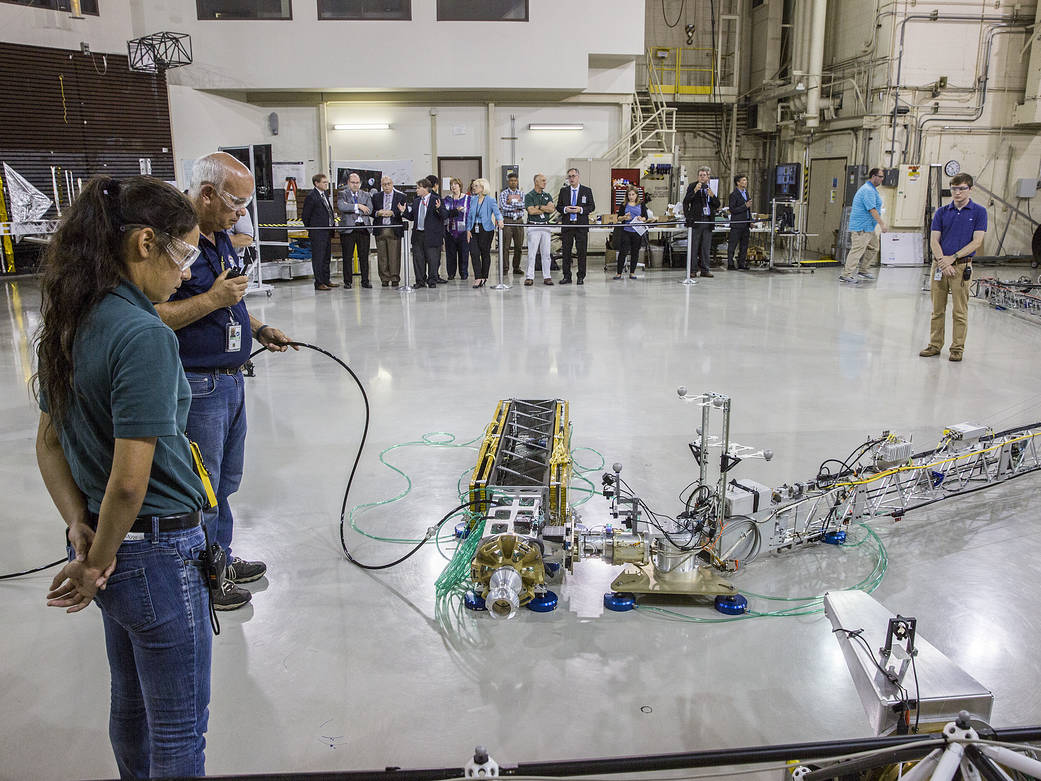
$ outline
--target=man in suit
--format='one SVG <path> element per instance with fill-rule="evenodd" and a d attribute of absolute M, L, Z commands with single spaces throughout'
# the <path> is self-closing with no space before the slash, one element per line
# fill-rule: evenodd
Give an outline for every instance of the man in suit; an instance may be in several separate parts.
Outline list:
<path fill-rule="evenodd" d="M 687 226 L 693 228 L 691 249 L 693 261 L 692 276 L 696 276 L 699 266 L 702 277 L 713 277 L 709 266 L 711 251 L 712 230 L 716 213 L 720 205 L 720 201 L 710 186 L 711 169 L 703 165 L 698 171 L 697 180 L 689 185 L 683 200 L 683 206 Z"/>
<path fill-rule="evenodd" d="M 381 180 L 381 191 L 373 197 L 375 236 L 378 264 L 378 272 L 383 287 L 396 286 L 400 283 L 401 240 L 403 234 L 403 223 L 401 214 L 407 204 L 405 195 L 395 189 L 392 178 L 384 175 Z"/>
<path fill-rule="evenodd" d="M 308 231 L 312 254 L 312 266 L 315 290 L 327 291 L 340 285 L 331 281 L 330 276 L 331 243 L 332 233 L 330 229 L 334 223 L 334 215 L 328 192 L 330 184 L 327 175 L 319 173 L 312 177 L 313 188 L 307 196 L 302 209 L 302 220 L 305 226 L 317 229 Z"/>
<path fill-rule="evenodd" d="M 561 284 L 571 284 L 571 256 L 573 247 L 576 253 L 578 262 L 577 285 L 583 285 L 586 274 L 586 253 L 588 241 L 588 228 L 574 226 L 582 225 L 588 226 L 590 213 L 596 209 L 591 189 L 580 184 L 580 172 L 575 168 L 570 168 L 567 173 L 568 184 L 561 188 L 556 203 L 556 209 L 562 216 L 561 238 L 563 255 L 562 279 Z"/>
<path fill-rule="evenodd" d="M 337 203 L 343 221 L 340 236 L 343 258 L 344 288 L 351 288 L 353 252 L 357 249 L 362 288 L 372 288 L 369 279 L 369 262 L 370 234 L 368 228 L 372 223 L 373 204 L 369 193 L 361 189 L 361 180 L 359 174 L 351 173 L 348 180 L 348 187 L 340 192 Z"/>
<path fill-rule="evenodd" d="M 420 179 L 416 184 L 417 190 L 416 197 L 407 208 L 401 207 L 404 218 L 413 223 L 412 243 L 413 263 L 416 279 L 416 288 L 425 285 L 429 288 L 437 288 L 441 249 L 444 238 L 444 221 L 446 214 L 441 199 L 430 190 L 430 182 L 426 179 Z"/>
<path fill-rule="evenodd" d="M 748 183 L 747 176 L 742 174 L 734 177 L 735 187 L 729 198 L 730 220 L 730 228 L 728 244 L 728 263 L 727 267 L 730 271 L 735 269 L 734 249 L 738 249 L 737 263 L 736 268 L 743 270 L 748 270 L 747 254 L 750 232 L 751 213 L 750 208 L 750 197 L 747 189 Z"/>

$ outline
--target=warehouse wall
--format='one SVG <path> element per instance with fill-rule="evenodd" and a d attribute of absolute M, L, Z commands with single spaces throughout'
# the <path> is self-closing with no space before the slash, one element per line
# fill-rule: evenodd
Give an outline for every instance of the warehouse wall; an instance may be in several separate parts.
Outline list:
<path fill-rule="evenodd" d="M 170 116 L 173 129 L 173 147 L 177 165 L 178 183 L 185 188 L 184 163 L 214 151 L 221 146 L 271 143 L 274 161 L 303 161 L 309 164 L 308 175 L 317 172 L 320 167 L 318 107 L 262 107 L 182 86 L 168 85 Z M 268 117 L 273 111 L 279 114 L 279 134 L 274 136 L 269 130 Z"/>
<path fill-rule="evenodd" d="M 1041 197 L 1017 200 L 1014 189 L 1017 178 L 1038 177 L 1041 164 L 1041 143 L 1037 136 L 1038 127 L 1015 126 L 1015 107 L 1024 100 L 1030 59 L 1028 32 L 1010 28 L 1034 23 L 1035 4 L 994 3 L 932 2 L 911 5 L 883 0 L 829 0 L 825 53 L 824 96 L 841 96 L 842 104 L 833 121 L 826 116 L 811 140 L 797 124 L 780 129 L 780 157 L 801 162 L 809 140 L 810 159 L 847 156 L 850 163 L 883 166 L 911 163 L 929 164 L 957 160 L 979 183 L 1022 208 L 1041 214 Z M 1029 254 L 1033 227 L 1027 219 L 1015 215 L 978 189 L 973 198 L 989 208 L 991 226 L 983 252 L 1009 254 Z M 907 20 L 902 62 L 899 41 L 900 24 L 910 15 L 928 15 L 935 11 L 939 18 Z M 760 8 L 753 20 L 753 38 L 764 39 L 766 13 Z M 900 112 L 893 135 L 892 121 L 898 65 Z M 978 117 L 976 109 L 982 99 L 981 83 L 986 74 L 987 96 Z M 896 194 L 894 188 L 882 188 L 883 200 L 890 204 Z M 766 74 L 759 68 L 748 86 L 757 87 Z M 975 15 L 977 20 L 966 22 L 943 18 L 955 15 Z M 977 21 L 980 14 L 1002 18 L 1001 23 Z M 993 35 L 990 57 L 986 58 L 986 41 Z M 766 0 L 767 6 L 778 6 L 784 0 Z M 1002 244 L 1006 220 L 1010 226 Z M 946 86 L 937 84 L 945 76 Z"/>
<path fill-rule="evenodd" d="M 534 173 L 545 173 L 551 187 L 559 187 L 563 180 L 567 159 L 571 157 L 599 157 L 618 139 L 621 110 L 619 106 L 582 104 L 527 106 L 495 105 L 493 110 L 495 159 L 490 166 L 488 158 L 488 121 L 487 106 L 360 104 L 332 104 L 328 108 L 328 124 L 347 123 L 388 122 L 393 127 L 384 131 L 328 131 L 334 160 L 411 159 L 416 177 L 437 170 L 431 147 L 431 110 L 436 111 L 437 156 L 477 156 L 482 158 L 484 174 L 494 185 L 498 184 L 498 165 L 512 163 L 519 164 L 523 183 L 527 188 Z M 581 132 L 528 131 L 528 123 L 580 122 L 585 126 Z M 510 115 L 516 116 L 516 160 L 511 160 Z"/>
<path fill-rule="evenodd" d="M 315 1 L 296 0 L 293 22 L 253 21 L 196 21 L 195 0 L 133 0 L 141 5 L 145 27 L 151 31 L 172 29 L 191 33 L 196 65 L 171 73 L 170 82 L 203 89 L 331 90 L 352 89 L 547 89 L 582 92 L 589 84 L 589 56 L 637 56 L 643 52 L 643 6 L 623 0 L 530 0 L 528 23 L 435 23 L 435 3 L 425 0 L 412 2 L 412 21 L 318 21 Z M 503 54 L 512 51 L 527 65 L 533 57 L 541 57 L 544 64 L 534 67 L 502 67 Z M 292 50 L 307 52 L 307 56 L 286 57 L 273 55 Z M 624 90 L 631 93 L 631 81 Z"/>
<path fill-rule="evenodd" d="M 129 0 L 98 0 L 100 16 L 87 16 L 80 20 L 71 19 L 68 13 L 0 3 L 0 28 L 5 42 L 56 48 L 79 50 L 81 41 L 89 42 L 92 50 L 99 53 L 126 53 L 128 40 L 144 33 L 135 33 Z"/>

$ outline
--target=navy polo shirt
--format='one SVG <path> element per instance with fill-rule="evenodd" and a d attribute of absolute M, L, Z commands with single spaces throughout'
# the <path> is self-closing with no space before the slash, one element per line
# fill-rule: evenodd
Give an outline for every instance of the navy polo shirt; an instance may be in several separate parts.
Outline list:
<path fill-rule="evenodd" d="M 200 510 L 205 504 L 202 482 L 195 472 L 185 432 L 192 394 L 179 360 L 177 339 L 139 288 L 125 280 L 116 289 L 105 296 L 79 326 L 73 345 L 73 392 L 57 433 L 74 481 L 85 496 L 88 511 L 98 514 L 111 472 L 116 439 L 157 437 L 147 491 L 139 514 L 163 516 Z M 43 412 L 49 412 L 46 399 L 41 392 L 39 404 Z"/>
<path fill-rule="evenodd" d="M 970 199 L 962 209 L 957 209 L 953 201 L 935 211 L 930 230 L 940 232 L 940 245 L 945 256 L 952 256 L 971 242 L 975 231 L 986 231 L 988 226 L 988 214 L 986 208 L 974 202 Z"/>
<path fill-rule="evenodd" d="M 241 366 L 248 360 L 252 345 L 252 334 L 249 316 L 244 299 L 231 307 L 221 308 L 176 331 L 181 361 L 186 370 L 229 368 Z M 226 231 L 218 231 L 214 233 L 215 243 L 203 236 L 198 240 L 201 253 L 191 268 L 191 278 L 183 283 L 170 300 L 175 301 L 206 293 L 212 286 L 219 274 L 226 269 L 240 267 L 238 256 Z M 235 352 L 226 352 L 228 323 L 233 320 L 241 326 L 241 347 Z"/>

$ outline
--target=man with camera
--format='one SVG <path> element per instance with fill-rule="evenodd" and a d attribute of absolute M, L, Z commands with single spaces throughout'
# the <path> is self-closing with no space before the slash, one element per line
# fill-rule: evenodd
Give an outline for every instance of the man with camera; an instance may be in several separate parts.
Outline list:
<path fill-rule="evenodd" d="M 953 301 L 952 313 L 953 331 L 948 360 L 956 363 L 962 360 L 967 329 L 968 296 L 972 276 L 971 259 L 982 244 L 988 227 L 988 216 L 986 208 L 972 201 L 970 195 L 974 180 L 968 173 L 960 173 L 951 178 L 951 202 L 935 211 L 931 226 L 930 245 L 935 259 L 931 268 L 931 295 L 933 307 L 930 326 L 930 343 L 918 354 L 922 357 L 933 357 L 939 355 L 944 344 L 947 301 L 948 293 Z"/>
<path fill-rule="evenodd" d="M 711 168 L 704 166 L 698 169 L 697 180 L 688 186 L 683 202 L 683 208 L 687 226 L 693 228 L 691 253 L 692 261 L 691 276 L 696 276 L 699 268 L 702 277 L 713 277 L 710 268 L 713 229 L 716 214 L 720 206 L 720 200 L 710 187 Z"/>

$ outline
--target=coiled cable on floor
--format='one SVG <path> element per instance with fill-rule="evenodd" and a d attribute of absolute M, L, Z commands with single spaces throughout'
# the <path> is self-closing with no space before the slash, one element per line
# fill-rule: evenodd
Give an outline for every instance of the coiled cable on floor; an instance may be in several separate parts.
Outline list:
<path fill-rule="evenodd" d="M 354 380 L 362 396 L 365 410 L 363 431 L 355 458 L 347 481 L 341 504 L 339 523 L 339 536 L 343 553 L 349 562 L 360 568 L 368 570 L 378 570 L 387 569 L 402 563 L 416 553 L 431 539 L 435 537 L 443 525 L 459 511 L 475 505 L 488 503 L 488 499 L 480 499 L 462 503 L 447 513 L 433 526 L 428 529 L 426 534 L 412 549 L 402 556 L 390 562 L 375 565 L 363 563 L 354 557 L 347 546 L 345 536 L 345 525 L 349 495 L 363 452 L 370 424 L 370 404 L 362 382 L 355 372 L 341 359 L 327 350 L 307 343 L 290 341 L 282 344 L 289 347 L 310 349 L 331 359 L 344 369 Z M 249 355 L 250 360 L 261 353 L 272 352 L 266 347 L 261 347 Z"/>

